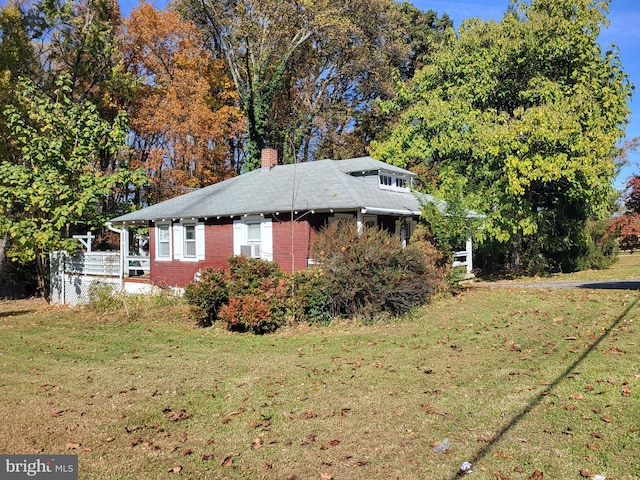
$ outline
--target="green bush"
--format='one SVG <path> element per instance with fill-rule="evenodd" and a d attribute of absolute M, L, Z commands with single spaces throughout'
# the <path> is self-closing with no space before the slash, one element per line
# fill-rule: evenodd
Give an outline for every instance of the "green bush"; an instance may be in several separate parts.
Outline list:
<path fill-rule="evenodd" d="M 278 264 L 255 258 L 248 258 L 244 256 L 232 256 L 227 259 L 228 266 L 227 275 L 228 273 L 227 284 L 230 296 L 235 296 L 250 293 L 259 293 L 266 279 L 275 279 L 284 278 L 286 275 L 280 268 Z"/>
<path fill-rule="evenodd" d="M 291 319 L 316 323 L 326 323 L 336 316 L 352 316 L 369 320 L 386 315 L 402 315 L 417 306 L 428 302 L 435 293 L 446 288 L 447 269 L 442 267 L 443 255 L 428 242 L 418 241 L 403 249 L 399 239 L 378 228 L 370 228 L 358 233 L 354 223 L 346 224 L 337 222 L 318 234 L 311 252 L 320 265 L 296 273 L 293 277 L 283 272 L 277 264 L 262 260 L 243 257 L 230 257 L 225 270 L 207 269 L 201 272 L 200 279 L 185 287 L 185 299 L 200 312 L 202 326 L 217 321 L 228 330 L 262 334 L 274 331 Z"/>
<path fill-rule="evenodd" d="M 208 326 L 218 319 L 225 328 L 235 331 L 248 331 L 256 333 L 266 333 L 274 331 L 286 321 L 288 298 L 291 288 L 286 276 L 277 264 L 259 259 L 241 257 L 229 257 L 226 269 L 207 268 L 201 271 L 198 281 L 193 282 L 185 287 L 185 300 L 194 307 L 199 325 Z"/>
<path fill-rule="evenodd" d="M 446 271 L 436 265 L 438 257 L 427 255 L 430 248 L 426 243 L 419 242 L 403 248 L 398 238 L 379 228 L 366 228 L 358 232 L 354 222 L 335 222 L 321 232 L 316 238 L 312 247 L 313 258 L 318 261 L 323 271 L 323 279 L 327 282 L 324 290 L 330 297 L 330 315 L 360 316 L 369 320 L 381 314 L 402 315 L 418 305 L 426 303 L 439 290 L 443 288 Z"/>
<path fill-rule="evenodd" d="M 209 267 L 201 271 L 199 276 L 199 280 L 191 283 L 185 287 L 184 296 L 188 303 L 196 307 L 197 317 L 199 323 L 203 326 L 208 326 L 218 319 L 218 313 L 221 306 L 227 303 L 229 297 L 228 284 L 228 274 L 221 270 Z"/>
<path fill-rule="evenodd" d="M 322 268 L 316 266 L 302 270 L 296 273 L 294 277 L 295 291 L 295 307 L 294 314 L 296 319 L 307 321 L 311 323 L 328 323 L 331 319 L 331 295 L 328 287 L 328 283 Z"/>

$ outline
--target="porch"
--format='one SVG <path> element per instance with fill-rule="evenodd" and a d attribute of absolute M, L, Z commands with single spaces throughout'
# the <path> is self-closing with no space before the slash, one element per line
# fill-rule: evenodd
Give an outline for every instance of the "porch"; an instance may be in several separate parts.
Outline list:
<path fill-rule="evenodd" d="M 92 291 L 100 286 L 108 286 L 115 292 L 142 293 L 149 293 L 154 289 L 149 278 L 150 260 L 148 256 L 138 255 L 129 255 L 122 257 L 119 252 L 98 252 L 86 251 L 70 253 L 65 251 L 59 251 L 50 253 L 51 303 L 74 306 L 89 303 Z"/>

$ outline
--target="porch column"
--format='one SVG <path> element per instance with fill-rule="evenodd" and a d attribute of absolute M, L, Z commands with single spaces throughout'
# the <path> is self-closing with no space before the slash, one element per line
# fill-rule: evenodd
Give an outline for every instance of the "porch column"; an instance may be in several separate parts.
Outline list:
<path fill-rule="evenodd" d="M 467 275 L 470 275 L 472 271 L 473 267 L 472 254 L 472 241 L 471 237 L 469 237 L 466 242 L 466 250 L 467 254 L 466 263 L 466 271 Z"/>
<path fill-rule="evenodd" d="M 127 223 L 123 223 L 122 228 L 120 235 L 120 279 L 124 281 L 124 278 L 128 276 L 128 271 L 129 263 L 127 259 L 129 252 L 129 237 L 130 233 L 126 224 Z"/>

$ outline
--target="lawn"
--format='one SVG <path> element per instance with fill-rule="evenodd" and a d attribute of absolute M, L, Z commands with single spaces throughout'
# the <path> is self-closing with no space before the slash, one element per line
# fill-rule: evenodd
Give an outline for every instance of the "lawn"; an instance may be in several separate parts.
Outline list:
<path fill-rule="evenodd" d="M 232 334 L 216 328 L 196 328 L 183 305 L 162 298 L 127 307 L 127 313 L 98 314 L 88 308 L 55 308 L 35 300 L 0 302 L 0 418 L 0 453 L 77 453 L 81 479 L 454 479 L 463 461 L 473 462 L 473 479 L 540 479 L 580 479 L 602 474 L 611 480 L 640 478 L 640 310 L 637 291 L 475 287 L 442 299 L 404 319 L 371 324 L 343 321 L 327 326 L 293 326 L 267 336 Z M 433 453 L 432 448 L 447 438 L 450 449 Z"/>

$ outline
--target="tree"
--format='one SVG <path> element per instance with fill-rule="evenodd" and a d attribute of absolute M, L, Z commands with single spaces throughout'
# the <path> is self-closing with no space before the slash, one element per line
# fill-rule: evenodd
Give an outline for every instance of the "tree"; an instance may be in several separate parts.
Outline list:
<path fill-rule="evenodd" d="M 78 104 L 72 100 L 71 80 L 61 75 L 51 96 L 44 94 L 29 80 L 20 80 L 15 93 L 20 108 L 10 104 L 5 111 L 11 141 L 17 153 L 15 157 L 0 159 L 0 233 L 9 235 L 13 241 L 9 255 L 21 261 L 36 260 L 39 291 L 48 299 L 47 252 L 59 249 L 73 249 L 78 245 L 70 236 L 78 230 L 101 226 L 106 219 L 99 214 L 97 206 L 116 184 L 143 181 L 140 174 L 126 169 L 105 173 L 96 168 L 104 152 L 114 155 L 123 144 L 128 128 L 126 115 L 120 113 L 111 124 L 101 118 L 95 105 L 89 102 Z"/>
<path fill-rule="evenodd" d="M 152 183 L 145 201 L 156 202 L 184 193 L 185 189 L 204 187 L 238 173 L 233 161 L 235 144 L 244 131 L 244 119 L 238 107 L 238 97 L 230 78 L 225 73 L 223 61 L 215 59 L 205 47 L 204 39 L 191 22 L 183 21 L 174 11 L 161 12 L 146 4 L 134 10 L 126 22 L 123 49 L 128 71 L 138 80 L 134 101 L 130 109 L 131 124 L 134 135 L 132 144 L 136 152 L 136 164 L 144 168 Z"/>
<path fill-rule="evenodd" d="M 241 99 L 241 105 L 248 122 L 245 171 L 259 166 L 259 151 L 266 146 L 278 147 L 287 162 L 326 156 L 340 157 L 342 152 L 353 152 L 345 147 L 346 143 L 356 137 L 348 134 L 359 125 L 366 125 L 366 114 L 375 98 L 387 98 L 391 91 L 390 77 L 393 67 L 407 64 L 412 53 L 408 40 L 399 27 L 407 22 L 389 0 L 328 1 L 324 0 L 310 2 L 263 0 L 182 0 L 179 10 L 210 35 L 213 50 L 222 53 Z M 364 153 L 364 144 L 359 141 L 359 154 Z M 333 145 L 342 147 L 333 155 Z"/>
<path fill-rule="evenodd" d="M 607 231 L 610 236 L 617 239 L 621 249 L 634 251 L 640 248 L 640 175 L 634 174 L 626 181 L 626 190 L 623 196 L 624 205 L 624 209 L 621 214 L 616 216 L 610 220 Z"/>
<path fill-rule="evenodd" d="M 585 263 L 581 260 L 589 243 L 584 227 L 589 218 L 605 218 L 610 213 L 614 165 L 629 113 L 627 102 L 633 90 L 614 46 L 603 52 L 597 41 L 600 28 L 606 24 L 607 1 L 534 0 L 512 5 L 500 22 L 465 21 L 455 42 L 443 44 L 431 62 L 418 72 L 412 81 L 399 84 L 396 98 L 380 106 L 390 115 L 399 115 L 398 125 L 387 138 L 373 144 L 372 155 L 405 167 L 428 166 L 442 179 L 450 174 L 467 178 L 466 198 L 469 206 L 487 215 L 478 235 L 484 241 L 480 253 L 481 260 L 513 270 L 574 270 Z"/>
<path fill-rule="evenodd" d="M 131 80 L 123 70 L 118 35 L 122 20 L 117 0 L 38 0 L 28 12 L 36 28 L 33 29 L 33 42 L 37 44 L 42 64 L 47 75 L 44 84 L 53 86 L 58 75 L 62 73 L 68 75 L 73 98 L 78 102 L 89 100 L 96 106 L 103 117 L 109 121 L 113 120 L 124 106 L 131 87 Z"/>

